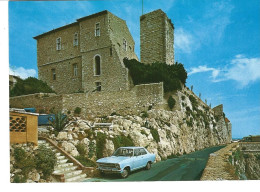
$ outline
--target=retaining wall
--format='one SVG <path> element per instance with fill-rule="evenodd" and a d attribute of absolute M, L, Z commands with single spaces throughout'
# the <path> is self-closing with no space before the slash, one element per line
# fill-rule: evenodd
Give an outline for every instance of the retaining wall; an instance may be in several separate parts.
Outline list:
<path fill-rule="evenodd" d="M 66 113 L 69 111 L 73 113 L 76 107 L 81 107 L 81 112 L 80 116 L 84 117 L 93 116 L 100 116 L 109 115 L 114 112 L 121 115 L 132 114 L 136 114 L 146 110 L 151 106 L 154 106 L 163 102 L 163 83 L 154 83 L 152 84 L 146 84 L 138 85 L 134 87 L 130 90 L 126 90 L 106 92 L 107 91 L 102 92 L 80 93 L 58 95 L 52 94 L 45 94 L 41 93 L 22 96 L 14 97 L 10 97 L 10 106 L 17 108 L 25 108 L 32 107 L 36 108 L 36 111 L 44 110 L 47 114 L 51 109 L 60 110 Z"/>

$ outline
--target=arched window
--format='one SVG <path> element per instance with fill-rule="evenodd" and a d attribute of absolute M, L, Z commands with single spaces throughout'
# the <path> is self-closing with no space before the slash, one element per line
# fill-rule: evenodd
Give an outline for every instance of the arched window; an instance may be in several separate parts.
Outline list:
<path fill-rule="evenodd" d="M 101 74 L 101 61 L 100 56 L 96 55 L 98 56 L 95 56 L 95 63 L 94 68 L 95 66 L 94 70 L 94 74 L 98 76 L 99 75 Z"/>

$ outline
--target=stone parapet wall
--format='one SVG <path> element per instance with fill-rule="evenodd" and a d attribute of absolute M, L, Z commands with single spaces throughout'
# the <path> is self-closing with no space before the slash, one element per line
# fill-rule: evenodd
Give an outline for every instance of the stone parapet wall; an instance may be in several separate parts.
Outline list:
<path fill-rule="evenodd" d="M 232 175 L 232 171 L 234 172 L 233 168 L 229 162 L 228 159 L 231 154 L 232 156 L 232 152 L 236 150 L 239 146 L 239 144 L 237 143 L 233 143 L 231 144 L 230 144 L 225 147 L 214 153 L 210 154 L 210 156 L 206 166 L 203 172 L 202 176 L 200 180 L 235 180 L 239 178 L 234 175 L 233 173 Z"/>
<path fill-rule="evenodd" d="M 136 86 L 132 89 L 130 91 L 124 90 L 116 92 L 99 92 L 84 94 L 86 93 L 78 94 L 68 94 L 63 96 L 63 109 L 73 112 L 76 107 L 80 107 L 82 109 L 81 114 L 82 117 L 89 117 L 97 115 L 100 116 L 109 115 L 114 112 L 121 115 L 132 114 L 136 114 L 141 112 L 147 110 L 149 106 L 152 106 L 162 102 L 163 100 L 163 83 L 156 83 L 152 84 L 140 85 Z"/>
<path fill-rule="evenodd" d="M 45 113 L 49 113 L 51 109 L 57 110 L 61 110 L 62 108 L 62 95 L 57 95 L 53 93 L 38 93 L 34 94 L 24 95 L 22 96 L 10 97 L 9 101 L 10 103 L 10 107 L 15 108 L 36 108 L 37 112 L 44 111 Z"/>
<path fill-rule="evenodd" d="M 35 107 L 38 113 L 42 108 L 46 113 L 52 109 L 57 110 L 61 110 L 66 114 L 69 110 L 72 114 L 77 106 L 81 108 L 81 113 L 80 115 L 84 118 L 90 117 L 98 115 L 99 116 L 109 115 L 114 112 L 121 115 L 130 114 L 135 114 L 147 110 L 149 106 L 154 106 L 163 102 L 163 83 L 155 83 L 153 84 L 148 84 L 138 85 L 134 87 L 129 91 L 125 90 L 110 92 L 101 92 L 83 93 L 65 94 L 61 95 L 51 94 L 45 94 L 41 93 L 22 96 L 14 97 L 10 97 L 10 103 L 11 107 L 20 108 Z"/>

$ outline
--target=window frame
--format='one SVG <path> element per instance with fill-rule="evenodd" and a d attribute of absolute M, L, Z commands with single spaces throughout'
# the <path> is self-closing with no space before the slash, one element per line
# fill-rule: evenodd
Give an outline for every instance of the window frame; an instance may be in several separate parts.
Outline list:
<path fill-rule="evenodd" d="M 78 32 L 75 32 L 73 36 L 73 46 L 78 46 L 78 38 L 79 40 L 78 36 Z"/>
<path fill-rule="evenodd" d="M 73 65 L 73 77 L 78 77 L 78 65 L 79 64 L 75 63 Z"/>
<path fill-rule="evenodd" d="M 98 54 L 97 53 L 94 57 L 94 62 L 93 66 L 94 64 L 93 68 L 94 72 L 94 76 L 101 76 L 101 56 Z M 96 58 L 99 57 L 99 73 L 97 73 L 97 65 Z"/>
<path fill-rule="evenodd" d="M 56 38 L 56 50 L 61 50 L 61 37 L 57 37 L 59 38 Z"/>
<path fill-rule="evenodd" d="M 97 22 L 96 24 L 95 22 L 95 37 L 97 37 L 101 36 L 100 23 L 101 22 Z M 98 24 L 98 28 L 97 26 Z"/>
<path fill-rule="evenodd" d="M 57 69 L 53 68 L 51 70 L 52 80 L 56 80 L 57 79 L 56 70 Z"/>
<path fill-rule="evenodd" d="M 123 38 L 123 50 L 126 51 L 127 51 L 127 42 L 125 38 Z"/>

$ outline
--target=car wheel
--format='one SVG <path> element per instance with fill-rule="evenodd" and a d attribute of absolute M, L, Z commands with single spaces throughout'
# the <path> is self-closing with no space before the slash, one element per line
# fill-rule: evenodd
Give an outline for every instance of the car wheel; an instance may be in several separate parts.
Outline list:
<path fill-rule="evenodd" d="M 151 162 L 148 162 L 145 168 L 146 168 L 146 170 L 152 169 L 151 168 Z"/>
<path fill-rule="evenodd" d="M 126 167 L 121 174 L 122 179 L 123 178 L 127 178 L 129 174 L 129 171 Z"/>

